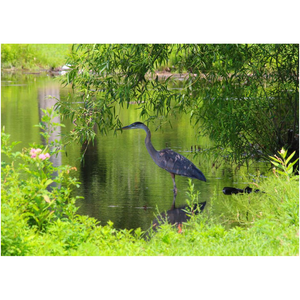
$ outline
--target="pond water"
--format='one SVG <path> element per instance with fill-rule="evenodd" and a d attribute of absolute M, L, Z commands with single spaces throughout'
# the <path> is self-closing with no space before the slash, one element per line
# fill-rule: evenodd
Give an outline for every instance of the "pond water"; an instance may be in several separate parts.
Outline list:
<path fill-rule="evenodd" d="M 145 147 L 144 141 L 146 133 L 142 130 L 132 130 L 104 135 L 98 134 L 93 146 L 89 147 L 86 153 L 84 164 L 80 163 L 81 146 L 75 144 L 67 148 L 67 155 L 63 154 L 55 160 L 53 164 L 68 164 L 77 168 L 77 177 L 82 184 L 73 194 L 85 197 L 77 202 L 79 214 L 88 215 L 100 220 L 102 225 L 111 220 L 116 228 L 134 229 L 140 227 L 144 230 L 149 228 L 158 211 L 162 212 L 171 208 L 173 197 L 173 186 L 170 174 L 156 165 L 152 160 Z M 50 95 L 57 98 L 65 98 L 70 91 L 68 87 L 62 88 L 58 78 L 51 77 L 46 74 L 26 74 L 2 74 L 1 105 L 1 127 L 5 126 L 5 131 L 11 135 L 11 141 L 22 141 L 18 148 L 27 147 L 29 143 L 40 143 L 41 139 L 38 128 L 34 127 L 40 120 L 40 108 L 45 108 L 53 105 L 56 100 L 48 97 Z M 173 115 L 156 131 L 158 123 L 149 124 L 152 135 L 152 143 L 157 150 L 169 148 L 185 156 L 193 162 L 205 175 L 207 182 L 193 180 L 196 190 L 200 191 L 199 202 L 208 201 L 213 193 L 220 195 L 224 186 L 244 188 L 248 185 L 238 172 L 233 171 L 231 167 L 214 167 L 211 159 L 204 158 L 203 155 L 195 155 L 195 148 L 207 149 L 212 143 L 205 137 L 198 140 L 188 115 Z M 117 108 L 118 112 L 124 125 L 128 125 L 136 121 L 144 121 L 139 118 L 139 112 L 133 103 L 128 110 Z M 177 206 L 185 204 L 188 181 L 186 177 L 176 176 L 176 182 L 178 190 L 176 202 Z M 266 169 L 266 165 L 257 163 L 245 172 L 254 175 L 258 167 L 263 174 Z M 73 129 L 73 124 L 68 121 L 57 120 L 67 125 L 62 130 L 63 135 Z"/>

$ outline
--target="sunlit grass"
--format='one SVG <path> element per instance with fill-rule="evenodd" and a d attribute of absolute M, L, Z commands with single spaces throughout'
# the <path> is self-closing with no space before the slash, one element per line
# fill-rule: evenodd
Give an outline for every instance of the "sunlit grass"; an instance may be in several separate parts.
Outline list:
<path fill-rule="evenodd" d="M 67 57 L 71 50 L 71 45 L 67 44 L 1 44 L 1 60 L 2 68 L 32 69 L 46 69 L 60 67 L 66 63 Z"/>
<path fill-rule="evenodd" d="M 21 247 L 23 255 L 72 255 L 137 256 L 141 255 L 186 256 L 258 256 L 299 255 L 299 202 L 298 177 L 294 177 L 289 183 L 280 178 L 275 177 L 262 183 L 259 187 L 266 192 L 260 194 L 238 195 L 221 199 L 214 199 L 214 201 L 232 201 L 232 217 L 239 225 L 229 229 L 222 218 L 211 217 L 209 208 L 199 215 L 192 218 L 190 222 L 184 224 L 181 230 L 174 226 L 165 223 L 149 240 L 144 240 L 142 230 L 116 230 L 111 222 L 104 226 L 98 226 L 95 219 L 81 216 L 69 222 L 58 220 L 50 225 L 46 232 L 37 233 L 32 229 L 27 228 L 25 223 L 19 222 L 14 215 L 13 221 L 19 227 L 17 240 Z M 245 206 L 249 211 L 248 217 L 244 214 Z M 253 206 L 248 204 L 243 206 L 241 202 L 250 202 Z"/>

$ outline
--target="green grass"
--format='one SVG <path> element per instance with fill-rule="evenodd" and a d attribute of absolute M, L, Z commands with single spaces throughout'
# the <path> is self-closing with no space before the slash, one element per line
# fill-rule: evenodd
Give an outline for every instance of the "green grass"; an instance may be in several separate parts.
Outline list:
<path fill-rule="evenodd" d="M 55 68 L 63 66 L 66 62 L 68 54 L 70 54 L 72 45 L 70 44 L 1 44 L 1 64 L 3 69 L 28 69 L 32 70 L 41 69 L 48 69 Z M 157 66 L 157 71 L 166 71 L 164 70 L 173 71 L 173 66 L 177 64 L 178 59 L 176 55 L 177 46 L 175 46 L 170 56 L 169 61 Z"/>
<path fill-rule="evenodd" d="M 49 69 L 63 66 L 66 62 L 67 57 L 71 50 L 71 45 L 65 44 L 1 44 L 1 62 L 2 68 L 31 69 Z"/>
<path fill-rule="evenodd" d="M 8 253 L 2 251 L 2 255 L 71 255 L 138 256 L 143 255 L 150 256 L 226 256 L 258 256 L 299 255 L 299 224 L 298 181 L 294 180 L 283 185 L 281 179 L 273 178 L 260 187 L 269 193 L 274 192 L 273 188 L 276 186 L 278 194 L 261 194 L 260 205 L 255 207 L 256 217 L 246 226 L 237 226 L 228 230 L 224 220 L 211 219 L 209 209 L 183 226 L 181 234 L 177 228 L 167 224 L 163 225 L 149 241 L 144 240 L 141 231 L 118 230 L 114 229 L 112 222 L 105 226 L 98 226 L 95 219 L 82 216 L 77 216 L 71 221 L 58 220 L 50 224 L 45 232 L 39 232 L 29 227 L 20 215 L 12 210 L 8 215 L 9 207 L 3 208 L 2 225 L 2 240 L 10 245 L 4 249 L 10 249 Z M 245 200 L 259 198 L 256 194 L 250 195 Z M 14 235 L 12 239 L 7 238 L 7 231 Z M 273 202 L 279 200 L 278 204 Z M 288 191 L 287 195 L 283 191 Z"/>
<path fill-rule="evenodd" d="M 166 223 L 154 234 L 150 234 L 151 239 L 144 239 L 146 233 L 140 229 L 132 230 L 118 230 L 114 228 L 112 222 L 102 227 L 94 218 L 76 215 L 75 198 L 70 198 L 71 186 L 79 184 L 68 172 L 75 168 L 60 166 L 58 179 L 61 184 L 61 188 L 53 189 L 51 194 L 46 189 L 53 170 L 51 163 L 30 158 L 29 147 L 21 152 L 12 152 L 13 143 L 9 143 L 9 136 L 2 132 L 1 205 L 1 256 L 43 256 L 47 255 L 72 256 L 82 255 L 103 256 L 245 256 L 292 256 L 299 255 L 299 176 L 288 174 L 283 175 L 276 172 L 256 185 L 263 193 L 254 193 L 242 195 L 212 195 L 209 204 L 201 214 L 194 216 L 179 229 Z M 194 192 L 193 186 L 190 181 L 187 194 L 187 201 L 191 204 L 198 201 L 198 194 Z M 214 205 L 217 201 L 222 207 L 221 213 L 216 213 Z M 21 180 L 22 172 L 27 174 L 27 180 Z M 12 162 L 5 161 L 6 156 L 12 158 Z M 38 221 L 42 221 L 42 226 L 38 226 Z"/>

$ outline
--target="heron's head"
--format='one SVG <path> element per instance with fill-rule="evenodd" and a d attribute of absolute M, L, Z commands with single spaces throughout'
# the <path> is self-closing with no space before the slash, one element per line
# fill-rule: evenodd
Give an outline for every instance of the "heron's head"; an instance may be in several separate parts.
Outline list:
<path fill-rule="evenodd" d="M 145 124 L 144 124 L 141 122 L 135 122 L 127 126 L 123 127 L 122 126 L 122 130 L 135 129 L 141 129 L 139 128 L 144 129 L 146 127 Z"/>

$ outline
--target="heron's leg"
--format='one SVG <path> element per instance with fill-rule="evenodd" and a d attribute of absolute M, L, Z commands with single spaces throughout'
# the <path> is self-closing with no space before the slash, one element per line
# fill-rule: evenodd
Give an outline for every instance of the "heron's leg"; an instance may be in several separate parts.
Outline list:
<path fill-rule="evenodd" d="M 173 192 L 176 197 L 177 194 L 177 189 L 175 181 L 175 174 L 174 173 L 170 173 L 173 181 Z"/>
<path fill-rule="evenodd" d="M 172 209 L 175 209 L 175 202 L 177 194 L 177 189 L 175 181 L 175 175 L 174 173 L 170 173 L 173 181 L 173 191 L 174 195 L 173 198 Z"/>

